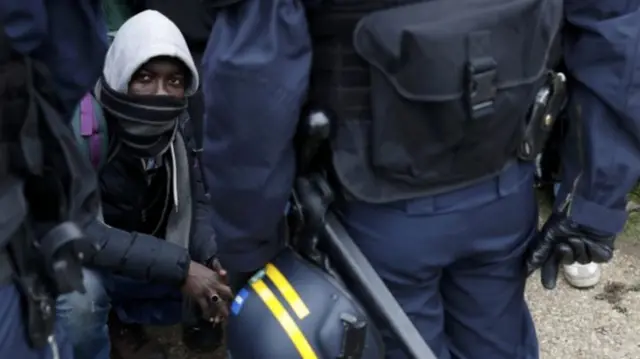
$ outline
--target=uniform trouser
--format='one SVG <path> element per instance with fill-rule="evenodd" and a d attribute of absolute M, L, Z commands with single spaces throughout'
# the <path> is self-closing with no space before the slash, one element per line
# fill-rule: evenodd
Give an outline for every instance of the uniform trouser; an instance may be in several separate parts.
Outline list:
<path fill-rule="evenodd" d="M 13 285 L 5 285 L 0 287 L 0 358 L 23 359 L 59 359 L 54 356 L 53 347 L 48 345 L 40 349 L 32 349 L 28 344 L 26 336 L 26 332 L 21 305 L 21 298 L 17 288 Z M 59 324 L 56 328 L 54 337 L 60 359 L 73 359 L 73 355 L 72 350 Z"/>
<path fill-rule="evenodd" d="M 134 323 L 148 325 L 173 325 L 182 322 L 182 295 L 177 287 L 134 280 L 114 275 L 102 275 L 94 271 L 84 270 L 83 274 L 86 294 L 74 293 L 59 297 L 57 306 L 59 320 L 68 334 L 77 359 L 110 359 L 110 343 L 107 324 L 110 310 L 114 309 L 121 320 L 126 323 Z"/>
<path fill-rule="evenodd" d="M 374 205 L 352 202 L 344 206 L 341 216 L 348 230 L 439 359 L 538 359 L 538 348 L 534 325 L 524 298 L 526 275 L 524 267 L 524 252 L 536 230 L 537 220 L 537 204 L 533 187 L 533 166 L 515 163 L 498 177 L 459 191 L 384 205 Z M 397 340 L 387 333 L 385 339 L 388 359 L 410 358 L 401 352 Z"/>

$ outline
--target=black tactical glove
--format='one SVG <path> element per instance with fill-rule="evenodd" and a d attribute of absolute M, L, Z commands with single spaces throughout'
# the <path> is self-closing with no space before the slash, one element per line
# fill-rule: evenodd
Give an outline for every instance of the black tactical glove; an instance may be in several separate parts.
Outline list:
<path fill-rule="evenodd" d="M 560 264 L 570 264 L 576 262 L 583 264 L 591 262 L 601 263 L 610 261 L 613 255 L 615 235 L 601 233 L 578 224 L 568 218 L 564 212 L 554 212 L 537 235 L 528 251 L 527 260 L 527 269 L 529 275 L 540 268 L 542 285 L 547 289 L 555 289 Z"/>

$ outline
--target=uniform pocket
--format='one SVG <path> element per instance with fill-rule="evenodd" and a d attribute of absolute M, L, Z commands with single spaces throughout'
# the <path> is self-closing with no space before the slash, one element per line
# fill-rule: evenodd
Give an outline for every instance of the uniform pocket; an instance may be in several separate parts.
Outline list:
<path fill-rule="evenodd" d="M 553 39 L 559 28 L 562 15 L 562 0 L 472 0 L 444 1 L 436 0 L 371 13 L 360 20 L 354 33 L 354 46 L 358 55 L 368 63 L 371 82 L 370 103 L 372 112 L 371 139 L 371 164 L 379 175 L 409 184 L 426 185 L 441 185 L 478 177 L 501 170 L 505 163 L 512 158 L 520 141 L 527 111 L 546 74 L 546 65 Z"/>

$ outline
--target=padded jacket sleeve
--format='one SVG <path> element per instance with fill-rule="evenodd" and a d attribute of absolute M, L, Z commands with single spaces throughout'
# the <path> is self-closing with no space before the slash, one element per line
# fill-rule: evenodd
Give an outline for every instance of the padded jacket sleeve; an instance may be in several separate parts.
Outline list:
<path fill-rule="evenodd" d="M 640 177 L 640 0 L 565 0 L 566 27 L 564 37 L 565 62 L 570 79 L 569 128 L 563 151 L 563 182 L 556 206 L 568 205 L 568 214 L 575 222 L 612 235 L 621 232 L 628 217 L 625 210 L 626 197 Z"/>
<path fill-rule="evenodd" d="M 175 244 L 156 238 L 152 236 L 134 232 L 127 232 L 109 226 L 96 219 L 88 224 L 85 228 L 85 233 L 97 242 L 99 249 L 96 255 L 87 259 L 86 265 L 94 266 L 114 273 L 136 279 L 171 285 L 179 285 L 183 283 L 187 276 L 190 258 L 186 249 Z"/>

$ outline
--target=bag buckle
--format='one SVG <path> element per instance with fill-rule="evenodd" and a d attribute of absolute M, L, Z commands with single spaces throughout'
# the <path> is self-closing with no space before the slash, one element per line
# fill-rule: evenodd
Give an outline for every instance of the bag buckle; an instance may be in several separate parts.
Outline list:
<path fill-rule="evenodd" d="M 497 63 L 490 57 L 483 57 L 470 60 L 467 65 L 467 89 L 466 98 L 467 96 L 468 109 L 473 119 L 479 119 L 494 113 L 494 102 L 497 92 L 496 82 L 497 74 Z"/>

